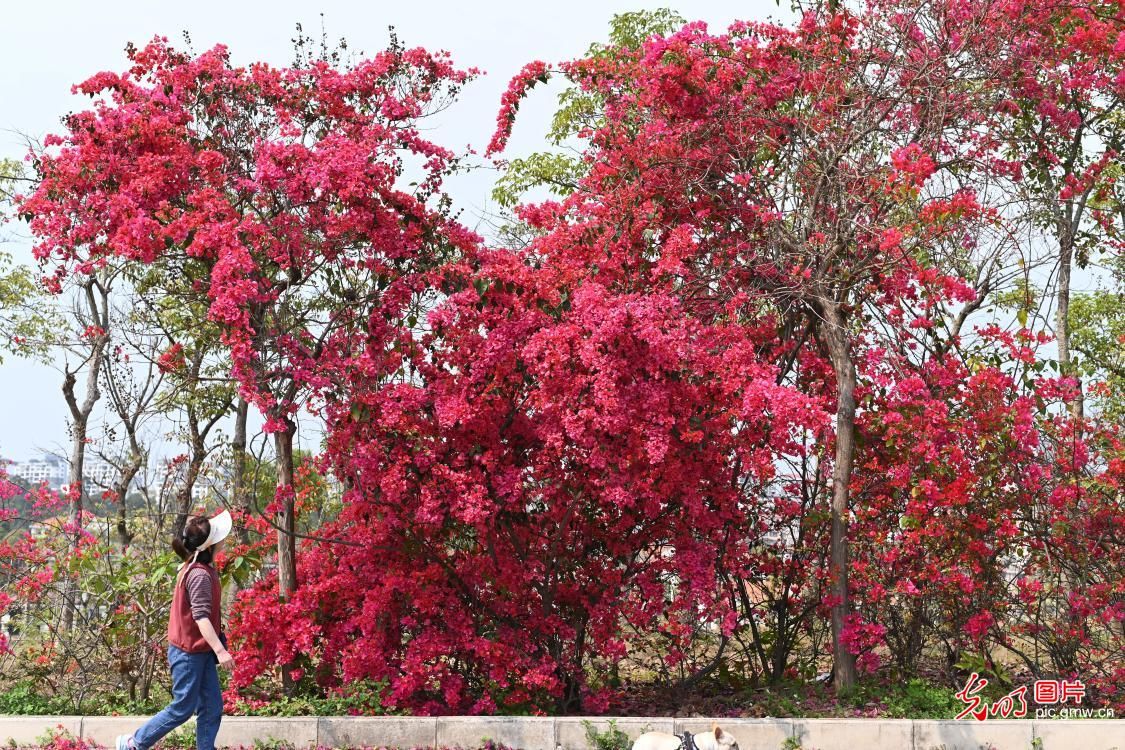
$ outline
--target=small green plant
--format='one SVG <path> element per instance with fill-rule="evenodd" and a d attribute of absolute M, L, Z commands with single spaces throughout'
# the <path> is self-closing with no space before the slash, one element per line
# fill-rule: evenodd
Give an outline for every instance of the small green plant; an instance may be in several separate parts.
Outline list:
<path fill-rule="evenodd" d="M 940 685 L 935 685 L 915 677 L 886 695 L 887 716 L 899 718 L 951 718 L 956 715 L 960 707 L 954 690 Z"/>
<path fill-rule="evenodd" d="M 802 750 L 802 745 L 800 739 L 795 737 L 787 737 L 780 746 L 780 750 Z"/>
<path fill-rule="evenodd" d="M 251 703 L 241 702 L 237 704 L 234 714 L 251 716 L 278 716 L 282 717 L 316 715 L 344 716 L 349 715 L 394 715 L 395 711 L 385 708 L 382 704 L 386 683 L 372 680 L 363 680 L 351 684 L 338 694 L 323 696 L 310 695 L 286 696 Z"/>
<path fill-rule="evenodd" d="M 58 715 L 71 713 L 69 703 L 64 697 L 43 695 L 36 688 L 34 683 L 30 681 L 21 681 L 0 690 L 0 714 L 23 715 Z"/>
<path fill-rule="evenodd" d="M 962 652 L 960 660 L 954 665 L 959 669 L 969 672 L 973 672 L 989 680 L 991 688 L 984 691 L 986 695 L 990 694 L 1003 695 L 1014 683 L 1012 675 L 999 664 L 985 654 L 975 654 Z"/>
<path fill-rule="evenodd" d="M 847 703 L 856 709 L 874 705 L 880 706 L 880 715 L 887 718 L 942 719 L 952 719 L 961 708 L 954 689 L 932 683 L 919 678 L 912 678 L 904 683 L 862 682 L 856 685 L 847 698 Z"/>
<path fill-rule="evenodd" d="M 588 745 L 594 750 L 628 750 L 631 745 L 628 735 L 617 726 L 616 721 L 610 719 L 608 729 L 600 731 L 589 721 L 583 720 Z"/>
<path fill-rule="evenodd" d="M 1031 750 L 1044 750 L 1044 745 L 1042 737 L 1036 737 L 1032 739 L 1031 746 Z"/>
<path fill-rule="evenodd" d="M 294 744 L 286 740 L 273 738 L 259 739 L 255 738 L 253 746 L 255 750 L 295 750 Z"/>
<path fill-rule="evenodd" d="M 191 720 L 164 737 L 160 742 L 161 746 L 169 750 L 189 750 L 195 747 L 196 743 L 196 728 L 194 720 Z"/>

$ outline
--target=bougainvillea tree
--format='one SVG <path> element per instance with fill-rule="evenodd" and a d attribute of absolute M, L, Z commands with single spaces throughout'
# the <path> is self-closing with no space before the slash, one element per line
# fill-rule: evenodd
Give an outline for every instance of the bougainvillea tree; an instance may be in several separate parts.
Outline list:
<path fill-rule="evenodd" d="M 808 13 L 795 30 L 743 23 L 718 36 L 696 23 L 616 56 L 601 55 L 562 66 L 565 74 L 603 101 L 597 126 L 588 129 L 590 172 L 572 199 L 536 209 L 547 243 L 557 243 L 559 260 L 678 294 L 693 315 L 716 316 L 715 301 L 746 295 L 760 313 L 747 321 L 782 332 L 775 354 L 783 362 L 794 362 L 793 352 L 812 344 L 833 382 L 816 381 L 816 390 L 833 394 L 831 602 L 838 686 L 848 687 L 854 679 L 854 657 L 843 644 L 848 616 L 847 537 L 857 390 L 856 363 L 884 330 L 898 340 L 913 328 L 935 326 L 939 303 L 979 304 L 977 289 L 938 268 L 937 260 L 959 250 L 968 224 L 981 220 L 982 210 L 972 190 L 952 188 L 931 178 L 963 157 L 943 142 L 948 130 L 967 126 L 966 111 L 941 63 L 943 51 L 879 14 L 857 15 Z M 542 73 L 532 70 L 512 85 L 524 88 Z M 494 147 L 501 147 L 509 116 L 504 113 Z"/>
<path fill-rule="evenodd" d="M 40 184 L 20 206 L 37 238 L 36 256 L 56 268 L 56 277 L 93 274 L 111 255 L 140 264 L 167 263 L 200 266 L 188 275 L 208 301 L 207 316 L 220 326 L 242 394 L 266 417 L 266 430 L 274 435 L 279 471 L 276 503 L 279 591 L 285 597 L 296 589 L 293 484 L 295 414 L 313 391 L 331 384 L 331 359 L 349 351 L 355 336 L 371 336 L 373 347 L 382 345 L 372 318 L 393 329 L 417 294 L 414 282 L 436 258 L 470 236 L 441 230 L 447 223 L 428 202 L 454 155 L 419 136 L 415 121 L 445 101 L 467 77 L 442 56 L 398 46 L 349 66 L 314 58 L 290 68 L 234 65 L 223 46 L 193 57 L 158 41 L 128 52 L 132 66 L 123 73 L 101 72 L 75 88 L 97 100 L 94 108 L 67 116 L 65 134 L 46 139 L 47 150 L 34 156 Z M 400 176 L 408 169 L 419 175 L 415 189 L 404 188 Z"/>
<path fill-rule="evenodd" d="M 1010 566 L 1016 564 L 1024 541 L 1020 522 L 1043 477 L 1035 401 L 1018 380 L 994 365 L 971 366 L 951 357 L 928 362 L 911 377 L 891 378 L 886 367 L 869 374 L 870 388 L 886 391 L 862 417 L 854 492 L 863 500 L 853 523 L 858 609 L 869 633 L 882 634 L 893 665 L 904 674 L 914 673 L 928 649 L 937 650 L 950 669 L 964 652 L 974 652 L 1004 619 L 1009 602 Z M 879 664 L 880 637 L 861 646 L 861 663 L 869 671 Z"/>
<path fill-rule="evenodd" d="M 1072 358 L 1072 273 L 1122 251 L 1125 217 L 1120 208 L 1120 155 L 1125 139 L 1121 110 L 1125 97 L 1125 6 L 1116 0 L 1105 2 L 1023 2 L 999 12 L 987 8 L 973 11 L 974 39 L 965 47 L 978 74 L 995 93 L 998 106 L 991 112 L 987 135 L 1004 163 L 1011 164 L 1017 178 L 1011 191 L 1025 220 L 1041 235 L 1055 274 L 1053 324 L 1060 373 L 1080 380 L 1084 370 Z M 1083 416 L 1083 395 L 1080 387 L 1067 405 L 1074 416 Z"/>
<path fill-rule="evenodd" d="M 755 338 L 770 332 L 730 323 L 705 324 L 684 314 L 676 298 L 657 294 L 625 294 L 500 250 L 446 271 L 447 300 L 429 315 L 430 332 L 402 352 L 413 375 L 404 382 L 384 385 L 356 378 L 347 402 L 331 409 L 329 449 L 336 471 L 350 482 L 340 520 L 323 529 L 354 544 L 309 551 L 311 576 L 281 617 L 244 599 L 240 627 L 258 634 L 252 658 L 245 651 L 236 676 L 248 681 L 271 662 L 311 654 L 309 679 L 329 685 L 365 678 L 389 683 L 387 701 L 427 712 L 600 707 L 598 685 L 586 683 L 590 664 L 615 662 L 626 654 L 625 632 L 665 632 L 668 662 L 680 660 L 686 633 L 708 623 L 728 638 L 734 615 L 716 581 L 720 566 L 739 567 L 756 535 L 745 512 L 740 486 L 772 477 L 774 457 L 808 426 L 802 398 L 776 383 L 776 367 L 757 362 Z"/>
<path fill-rule="evenodd" d="M 1043 430 L 1045 446 L 1041 494 L 1025 513 L 1026 566 L 1012 600 L 1012 634 L 997 634 L 1001 645 L 1020 659 L 1032 673 L 1084 680 L 1098 699 L 1120 711 L 1125 707 L 1125 444 L 1120 423 L 1096 423 L 1092 426 L 1056 415 L 1047 419 Z M 1073 387 L 1044 395 L 1053 400 L 1069 403 L 1074 396 Z"/>

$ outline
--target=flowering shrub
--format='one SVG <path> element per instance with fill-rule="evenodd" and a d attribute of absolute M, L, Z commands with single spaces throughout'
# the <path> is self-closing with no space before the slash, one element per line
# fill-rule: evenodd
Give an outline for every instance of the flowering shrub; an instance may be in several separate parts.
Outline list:
<path fill-rule="evenodd" d="M 954 665 L 1002 652 L 1032 673 L 1085 677 L 1100 700 L 1124 701 L 1122 427 L 1071 408 L 1083 390 L 1073 371 L 1044 375 L 1046 333 L 1031 329 L 1023 306 L 1017 330 L 967 326 L 1026 227 L 1012 218 L 1012 201 L 1049 185 L 1049 202 L 1090 201 L 1083 241 L 1121 248 L 1113 204 L 1114 149 L 1061 166 L 1050 144 L 1081 144 L 1082 113 L 1113 113 L 1123 88 L 1120 4 L 1031 1 L 1015 4 L 885 1 L 855 9 L 809 10 L 792 25 L 739 23 L 718 34 L 697 23 L 556 65 L 529 63 L 504 95 L 489 155 L 504 149 L 521 97 L 555 70 L 582 96 L 581 159 L 565 167 L 576 188 L 557 200 L 514 208 L 526 243 L 496 250 L 448 216 L 438 190 L 456 155 L 422 137 L 416 121 L 470 78 L 441 55 L 397 47 L 342 70 L 322 60 L 293 68 L 235 67 L 222 46 L 194 58 L 158 41 L 130 52 L 130 71 L 94 75 L 77 90 L 100 98 L 36 155 L 41 184 L 22 204 L 37 238 L 36 255 L 66 273 L 88 274 L 107 258 L 139 264 L 195 263 L 209 321 L 220 328 L 242 393 L 260 410 L 280 460 L 271 514 L 278 528 L 277 571 L 241 593 L 230 618 L 239 659 L 226 701 L 258 711 L 272 695 L 338 697 L 359 680 L 372 687 L 367 709 L 439 713 L 603 711 L 613 704 L 619 665 L 642 665 L 665 683 L 686 686 L 714 676 L 741 686 L 814 675 L 831 652 L 837 687 L 848 688 L 852 669 L 915 674 L 926 659 Z M 314 509 L 315 472 L 300 472 L 291 454 L 295 414 L 307 407 L 326 422 L 325 449 L 315 466 L 342 484 L 342 505 L 298 543 L 295 518 Z M 10 559 L 34 563 L 11 577 L 16 594 L 37 595 L 56 575 L 41 548 L 15 540 Z M 171 347 L 157 365 L 175 372 L 184 353 Z M 416 190 L 401 184 L 409 162 L 422 165 Z M 52 642 L 34 658 L 64 664 Z"/>

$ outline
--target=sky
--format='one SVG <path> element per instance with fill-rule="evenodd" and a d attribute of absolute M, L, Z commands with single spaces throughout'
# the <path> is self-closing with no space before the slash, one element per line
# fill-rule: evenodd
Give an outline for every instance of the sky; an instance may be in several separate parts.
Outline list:
<path fill-rule="evenodd" d="M 448 50 L 458 66 L 479 68 L 486 74 L 466 87 L 458 102 L 432 124 L 431 139 L 455 149 L 470 145 L 482 152 L 493 131 L 500 97 L 511 77 L 527 62 L 538 59 L 549 63 L 577 57 L 594 41 L 604 41 L 613 14 L 668 6 L 689 20 L 702 20 L 719 31 L 735 20 L 788 19 L 791 13 L 773 0 L 575 0 L 553 3 L 514 2 L 507 0 L 388 2 L 384 1 L 202 0 L 181 3 L 156 0 L 35 0 L 20 2 L 5 0 L 0 3 L 4 32 L 0 50 L 0 157 L 23 159 L 27 137 L 37 139 L 58 129 L 61 115 L 87 107 L 90 100 L 70 95 L 71 86 L 97 72 L 125 68 L 124 46 L 163 36 L 177 44 L 186 30 L 197 52 L 222 42 L 229 48 L 236 65 L 261 60 L 280 66 L 292 61 L 296 23 L 302 23 L 305 33 L 319 39 L 322 25 L 330 42 L 345 36 L 350 49 L 374 53 L 386 45 L 390 25 L 405 45 Z M 45 451 L 66 451 L 66 409 L 60 390 L 62 376 L 60 368 L 6 357 L 0 368 L 0 456 L 16 461 L 34 457 Z M 550 90 L 537 89 L 523 105 L 506 156 L 516 156 L 539 148 L 555 103 Z M 488 196 L 496 173 L 484 170 L 452 180 L 447 187 L 470 227 L 494 211 Z M 21 262 L 30 262 L 29 241 L 18 224 L 0 229 L 5 241 L 1 248 Z"/>

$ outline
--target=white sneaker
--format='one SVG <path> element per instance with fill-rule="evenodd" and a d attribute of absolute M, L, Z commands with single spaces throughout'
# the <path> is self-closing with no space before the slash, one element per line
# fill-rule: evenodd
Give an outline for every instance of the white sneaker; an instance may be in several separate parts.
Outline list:
<path fill-rule="evenodd" d="M 115 750 L 131 750 L 131 743 L 132 735 L 117 735 L 115 743 Z"/>

